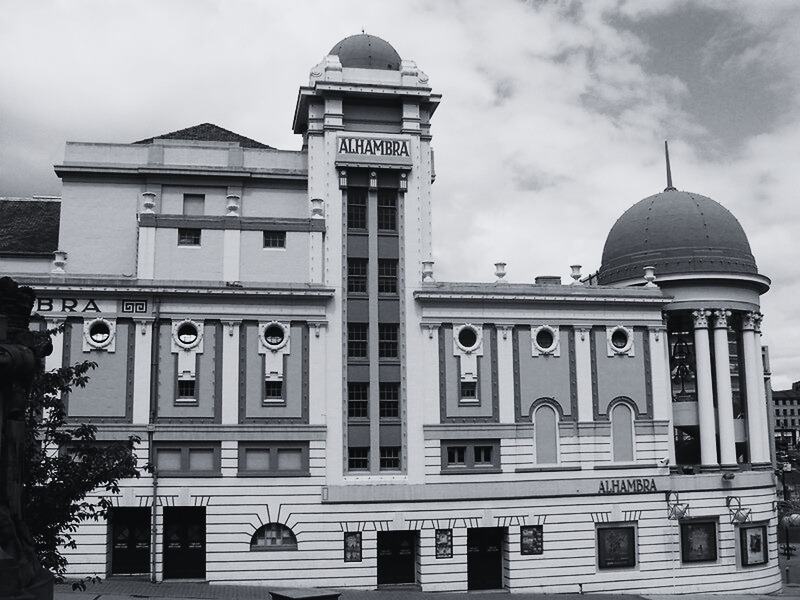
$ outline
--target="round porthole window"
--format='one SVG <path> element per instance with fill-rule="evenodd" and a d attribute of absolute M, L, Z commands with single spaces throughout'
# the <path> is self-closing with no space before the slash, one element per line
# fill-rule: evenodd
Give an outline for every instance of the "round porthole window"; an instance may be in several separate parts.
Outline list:
<path fill-rule="evenodd" d="M 178 343 L 185 348 L 190 348 L 194 346 L 199 342 L 200 334 L 196 325 L 191 322 L 184 322 L 179 325 L 176 332 L 176 338 Z"/>
<path fill-rule="evenodd" d="M 556 340 L 553 329 L 547 327 L 541 327 L 536 334 L 535 338 L 535 342 L 540 352 L 548 352 L 553 350 L 556 344 Z"/>
<path fill-rule="evenodd" d="M 269 348 L 275 350 L 281 348 L 287 342 L 287 333 L 285 328 L 282 324 L 275 322 L 271 322 L 264 327 L 262 337 L 265 345 Z"/>
<path fill-rule="evenodd" d="M 478 330 L 471 325 L 468 324 L 461 327 L 457 334 L 457 343 L 462 350 L 469 352 L 476 349 L 480 343 L 480 335 Z"/>
<path fill-rule="evenodd" d="M 623 327 L 617 327 L 612 331 L 610 341 L 611 345 L 616 352 L 622 353 L 627 351 L 631 346 L 631 340 L 629 331 Z"/>
<path fill-rule="evenodd" d="M 100 320 L 91 323 L 89 330 L 89 337 L 92 342 L 97 345 L 103 345 L 108 342 L 111 336 L 111 331 L 107 322 Z"/>

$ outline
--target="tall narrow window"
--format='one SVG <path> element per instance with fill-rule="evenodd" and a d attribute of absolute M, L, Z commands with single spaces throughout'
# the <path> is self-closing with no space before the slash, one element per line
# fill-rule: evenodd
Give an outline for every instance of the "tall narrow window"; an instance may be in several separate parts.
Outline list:
<path fill-rule="evenodd" d="M 348 268 L 348 276 L 347 281 L 348 289 L 348 293 L 353 294 L 366 294 L 368 290 L 367 276 L 368 272 L 368 260 L 363 258 L 347 258 Z"/>
<path fill-rule="evenodd" d="M 383 189 L 378 191 L 378 212 L 377 216 L 378 222 L 378 229 L 385 231 L 397 231 L 397 191 L 392 189 Z"/>
<path fill-rule="evenodd" d="M 534 428 L 534 438 L 536 453 L 536 462 L 539 464 L 553 464 L 558 463 L 558 422 L 556 412 L 553 407 L 546 405 L 540 405 L 533 414 Z"/>
<path fill-rule="evenodd" d="M 633 422 L 631 409 L 627 404 L 619 403 L 611 410 L 612 457 L 614 462 L 632 462 L 634 459 L 633 444 Z"/>
<path fill-rule="evenodd" d="M 348 323 L 348 358 L 368 358 L 368 325 L 365 323 Z"/>
<path fill-rule="evenodd" d="M 347 195 L 347 223 L 348 229 L 367 229 L 367 190 L 362 188 L 348 188 Z"/>
<path fill-rule="evenodd" d="M 378 292 L 381 294 L 397 294 L 398 261 L 394 259 L 378 259 Z"/>
<path fill-rule="evenodd" d="M 397 358 L 398 354 L 398 324 L 379 324 L 379 345 L 378 349 L 380 358 Z"/>
<path fill-rule="evenodd" d="M 348 419 L 355 419 L 368 418 L 369 414 L 368 406 L 369 388 L 369 384 L 365 382 L 348 382 Z"/>
<path fill-rule="evenodd" d="M 380 382 L 379 387 L 379 415 L 381 419 L 395 419 L 399 417 L 399 382 Z"/>

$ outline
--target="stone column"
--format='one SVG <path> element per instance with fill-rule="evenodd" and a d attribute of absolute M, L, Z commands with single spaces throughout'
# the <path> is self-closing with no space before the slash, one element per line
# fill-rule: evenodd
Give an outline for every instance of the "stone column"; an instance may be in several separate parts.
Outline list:
<path fill-rule="evenodd" d="M 761 315 L 756 312 L 748 312 L 743 314 L 742 325 L 743 353 L 745 371 L 748 443 L 750 454 L 750 462 L 754 464 L 769 462 L 769 453 L 765 452 L 767 435 L 766 428 L 766 422 L 762 414 L 764 410 L 761 404 L 762 395 L 758 389 L 763 386 L 763 380 L 759 382 L 759 371 L 758 363 L 761 359 L 756 331 Z"/>
<path fill-rule="evenodd" d="M 717 459 L 715 414 L 713 400 L 713 392 L 709 336 L 708 331 L 708 318 L 712 312 L 705 310 L 697 310 L 692 313 L 694 320 L 694 335 L 696 366 L 696 374 L 698 401 L 698 411 L 700 434 L 701 460 L 702 466 L 713 467 L 718 466 Z"/>
<path fill-rule="evenodd" d="M 719 433 L 720 455 L 720 461 L 723 466 L 733 466 L 737 464 L 736 457 L 733 406 L 728 339 L 727 329 L 730 310 L 714 310 L 713 329 L 716 380 L 717 386 L 717 412 Z"/>

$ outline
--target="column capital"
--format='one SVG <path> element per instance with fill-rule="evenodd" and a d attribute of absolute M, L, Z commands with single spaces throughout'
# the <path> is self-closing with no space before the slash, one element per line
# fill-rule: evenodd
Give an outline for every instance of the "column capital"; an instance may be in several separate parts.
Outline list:
<path fill-rule="evenodd" d="M 727 329 L 728 323 L 728 319 L 732 314 L 730 310 L 726 309 L 720 309 L 713 311 L 713 327 L 716 329 Z"/>
<path fill-rule="evenodd" d="M 742 313 L 742 329 L 746 331 L 750 330 L 760 332 L 760 325 L 763 315 L 756 311 L 750 311 Z"/>
<path fill-rule="evenodd" d="M 712 311 L 703 309 L 701 310 L 696 310 L 692 312 L 694 324 L 694 329 L 707 329 L 709 324 L 708 323 L 708 318 L 712 315 Z"/>

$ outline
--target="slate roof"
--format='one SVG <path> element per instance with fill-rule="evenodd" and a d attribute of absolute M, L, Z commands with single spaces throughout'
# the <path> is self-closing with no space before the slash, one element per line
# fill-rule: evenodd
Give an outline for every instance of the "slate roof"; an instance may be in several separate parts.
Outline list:
<path fill-rule="evenodd" d="M 149 144 L 158 139 L 200 141 L 236 142 L 243 148 L 272 149 L 272 147 L 233 132 L 211 123 L 204 123 L 195 126 L 157 136 L 134 142 L 134 144 Z"/>
<path fill-rule="evenodd" d="M 0 198 L 0 254 L 31 255 L 49 255 L 58 249 L 60 210 L 60 200 L 56 199 L 26 198 Z"/>

